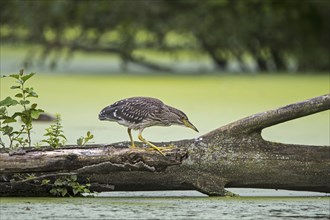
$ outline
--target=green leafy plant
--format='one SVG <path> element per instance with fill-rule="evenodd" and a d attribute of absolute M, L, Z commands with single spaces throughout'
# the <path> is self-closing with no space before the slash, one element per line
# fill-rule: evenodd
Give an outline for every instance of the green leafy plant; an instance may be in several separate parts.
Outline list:
<path fill-rule="evenodd" d="M 75 175 L 71 175 L 69 176 L 57 177 L 53 184 L 50 179 L 43 179 L 42 181 L 42 185 L 49 185 L 51 186 L 50 193 L 55 196 L 63 196 L 61 197 L 68 196 L 74 196 L 79 195 L 83 193 L 88 193 L 92 192 L 89 189 L 90 185 L 89 183 L 85 184 L 80 184 L 77 180 L 77 176 Z"/>
<path fill-rule="evenodd" d="M 37 94 L 32 87 L 27 87 L 26 82 L 35 75 L 32 73 L 25 75 L 22 69 L 19 74 L 8 75 L 9 77 L 15 79 L 16 84 L 10 87 L 10 88 L 18 92 L 12 97 L 9 96 L 2 100 L 0 100 L 0 131 L 2 135 L 0 137 L 0 146 L 7 147 L 5 143 L 8 138 L 9 148 L 13 149 L 14 148 L 27 146 L 31 147 L 31 139 L 32 123 L 34 119 L 38 119 L 43 110 L 38 108 L 36 103 L 31 103 L 31 98 L 38 98 Z M 41 178 L 46 178 L 35 174 L 21 174 L 19 173 L 14 175 L 10 182 L 31 182 L 34 184 L 41 184 L 41 185 L 50 187 L 50 193 L 56 196 L 74 196 L 79 195 L 82 193 L 89 193 L 90 184 L 80 184 L 77 180 L 77 175 L 71 175 L 48 179 L 44 179 L 40 182 Z M 50 127 L 46 129 L 46 133 L 43 135 L 48 138 L 35 144 L 36 148 L 40 148 L 42 143 L 46 143 L 50 146 L 54 148 L 62 147 L 67 140 L 63 132 L 60 115 L 56 115 L 54 122 Z M 89 130 L 85 137 L 80 137 L 77 141 L 78 145 L 84 145 L 94 137 Z M 19 118 L 21 122 L 19 126 L 18 122 Z M 17 110 L 17 107 L 20 107 L 20 111 Z M 2 139 L 6 136 L 6 140 Z"/>
<path fill-rule="evenodd" d="M 18 130 L 13 128 L 12 124 L 17 121 L 15 115 L 10 115 L 8 111 L 8 107 L 14 106 L 18 104 L 18 102 L 9 97 L 8 97 L 1 101 L 0 102 L 0 132 L 1 130 L 3 136 L 7 136 L 9 141 L 9 147 L 12 148 L 26 145 L 26 143 L 23 138 L 22 135 L 24 132 L 24 127 Z M 0 144 L 2 147 L 6 147 L 1 135 L 0 140 Z"/>
<path fill-rule="evenodd" d="M 9 141 L 9 147 L 12 148 L 21 146 L 23 147 L 27 145 L 30 147 L 31 145 L 31 132 L 33 127 L 32 124 L 33 119 L 37 119 L 39 117 L 40 113 L 45 112 L 41 109 L 37 108 L 37 103 L 31 103 L 30 98 L 38 98 L 37 94 L 32 87 L 27 87 L 26 83 L 29 79 L 35 75 L 34 73 L 24 74 L 24 70 L 20 70 L 19 74 L 13 74 L 8 76 L 16 80 L 16 84 L 10 87 L 13 90 L 18 90 L 14 97 L 7 97 L 0 101 L 0 130 L 4 136 L 7 136 Z M 17 117 L 19 117 L 23 123 L 19 129 L 15 129 L 13 123 L 17 123 Z M 21 107 L 21 111 L 17 111 L 12 114 L 11 115 L 9 109 L 17 105 Z M 2 147 L 5 147 L 4 141 L 0 138 L 0 143 Z"/>
<path fill-rule="evenodd" d="M 84 136 L 83 138 L 83 136 L 77 139 L 77 145 L 81 146 L 85 146 L 87 143 L 88 142 L 95 137 L 94 136 L 94 135 L 90 133 L 92 132 L 88 131 L 85 138 Z"/>
<path fill-rule="evenodd" d="M 44 176 L 38 176 L 34 173 L 30 173 L 24 174 L 16 173 L 18 174 L 14 174 L 10 180 L 10 182 L 15 183 L 25 182 L 29 182 L 34 185 L 36 184 L 47 188 L 52 195 L 57 196 L 77 196 L 82 194 L 83 193 L 89 193 L 91 192 L 89 188 L 90 188 L 91 184 L 89 182 L 89 178 L 85 179 L 87 183 L 81 185 L 78 181 L 77 175 L 74 174 L 70 175 L 66 175 L 48 178 L 39 178 Z"/>
<path fill-rule="evenodd" d="M 63 127 L 61 124 L 61 118 L 59 114 L 58 113 L 55 117 L 54 124 L 50 125 L 50 127 L 48 128 L 46 128 L 46 133 L 43 135 L 48 137 L 47 139 L 40 141 L 46 143 L 50 146 L 54 148 L 58 148 L 64 145 L 67 139 L 66 138 L 62 129 Z"/>

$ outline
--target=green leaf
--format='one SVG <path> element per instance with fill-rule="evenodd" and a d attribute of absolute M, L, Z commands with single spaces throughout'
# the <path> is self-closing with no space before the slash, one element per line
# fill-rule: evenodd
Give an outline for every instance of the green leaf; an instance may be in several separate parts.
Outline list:
<path fill-rule="evenodd" d="M 50 181 L 49 179 L 43 179 L 41 185 L 48 185 Z"/>
<path fill-rule="evenodd" d="M 60 186 L 64 185 L 62 178 L 59 178 L 55 180 L 54 185 L 56 186 Z"/>
<path fill-rule="evenodd" d="M 18 89 L 22 87 L 19 86 L 11 86 L 10 89 Z"/>
<path fill-rule="evenodd" d="M 34 119 L 38 119 L 40 115 L 41 112 L 37 110 L 31 109 L 31 117 Z"/>
<path fill-rule="evenodd" d="M 0 106 L 8 106 L 6 107 L 10 106 L 14 106 L 18 104 L 18 101 L 15 100 L 10 97 L 9 97 L 5 98 L 6 99 L 0 101 Z"/>
<path fill-rule="evenodd" d="M 37 93 L 33 92 L 28 92 L 30 93 L 26 96 L 29 97 L 33 97 L 37 98 L 38 97 Z"/>
<path fill-rule="evenodd" d="M 28 126 L 28 125 L 32 123 L 32 118 L 31 117 L 21 116 L 21 119 L 24 124 Z"/>
<path fill-rule="evenodd" d="M 66 188 L 62 188 L 61 191 L 61 196 L 64 197 L 68 192 Z"/>
<path fill-rule="evenodd" d="M 43 135 L 44 136 L 49 136 L 53 135 L 52 132 L 48 132 Z"/>
<path fill-rule="evenodd" d="M 44 143 L 48 143 L 46 144 L 50 145 L 50 142 L 47 140 L 43 140 L 40 142 Z"/>
<path fill-rule="evenodd" d="M 25 75 L 20 78 L 24 81 L 22 82 L 25 82 L 34 75 L 35 75 L 35 73 L 32 73 Z"/>
<path fill-rule="evenodd" d="M 0 115 L 5 115 L 7 111 L 6 108 L 7 107 L 1 107 L 0 110 Z"/>
<path fill-rule="evenodd" d="M 28 95 L 27 97 L 38 97 L 37 93 L 35 92 L 34 91 L 32 87 L 31 88 L 27 88 L 26 87 L 25 92 L 29 94 Z"/>
<path fill-rule="evenodd" d="M 37 110 L 41 113 L 45 111 L 41 109 L 35 109 Z"/>
<path fill-rule="evenodd" d="M 37 104 L 35 103 L 31 105 L 31 109 L 35 109 L 37 106 Z"/>
<path fill-rule="evenodd" d="M 19 102 L 21 105 L 25 105 L 30 104 L 30 101 L 28 100 L 22 100 Z"/>
<path fill-rule="evenodd" d="M 3 120 L 11 118 L 13 118 L 15 117 L 11 117 L 7 115 L 0 115 L 0 119 Z"/>
<path fill-rule="evenodd" d="M 15 118 L 18 116 L 22 117 L 21 116 L 23 115 L 22 112 L 16 112 L 10 117 Z"/>
<path fill-rule="evenodd" d="M 67 140 L 65 136 L 62 134 L 58 135 L 58 136 L 63 138 L 63 139 Z"/>
<path fill-rule="evenodd" d="M 77 181 L 77 175 L 72 175 L 70 176 L 72 181 Z"/>
<path fill-rule="evenodd" d="M 74 187 L 73 192 L 73 193 L 75 196 L 78 192 L 79 194 L 79 189 L 75 189 Z"/>
<path fill-rule="evenodd" d="M 16 79 L 19 79 L 20 75 L 18 74 L 12 74 L 8 76 L 14 78 Z"/>
<path fill-rule="evenodd" d="M 4 120 L 3 123 L 12 123 L 18 121 L 13 118 L 8 118 Z"/>
<path fill-rule="evenodd" d="M 21 93 L 19 93 L 15 95 L 15 97 L 22 98 L 23 96 L 23 94 Z"/>
<path fill-rule="evenodd" d="M 83 145 L 83 137 L 81 137 L 77 139 L 77 145 Z"/>
<path fill-rule="evenodd" d="M 57 188 L 52 188 L 49 192 L 53 195 L 55 195 L 56 197 L 57 193 Z"/>
<path fill-rule="evenodd" d="M 13 127 L 9 126 L 4 126 L 6 127 L 2 127 L 1 130 L 3 131 L 3 135 L 10 135 L 13 131 Z"/>

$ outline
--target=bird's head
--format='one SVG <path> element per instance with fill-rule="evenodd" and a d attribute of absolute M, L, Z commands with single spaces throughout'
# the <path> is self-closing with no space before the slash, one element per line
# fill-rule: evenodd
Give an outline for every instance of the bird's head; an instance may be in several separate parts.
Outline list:
<path fill-rule="evenodd" d="M 181 125 L 192 129 L 196 131 L 197 132 L 199 132 L 197 128 L 191 123 L 186 115 L 186 114 L 179 110 L 170 106 L 167 106 L 169 110 L 170 114 L 169 115 L 168 120 L 173 124 Z"/>

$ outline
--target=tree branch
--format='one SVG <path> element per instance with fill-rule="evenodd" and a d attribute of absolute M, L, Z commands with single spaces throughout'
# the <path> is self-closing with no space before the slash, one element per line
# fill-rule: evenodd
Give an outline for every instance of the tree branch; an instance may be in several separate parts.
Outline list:
<path fill-rule="evenodd" d="M 256 132 L 260 132 L 262 129 L 278 124 L 291 120 L 306 116 L 330 109 L 330 94 L 326 94 L 321 96 L 293 104 L 288 105 L 280 108 L 256 114 L 250 116 L 229 124 L 207 134 L 205 136 L 224 131 L 229 132 L 234 135 L 239 134 L 246 134 Z"/>
<path fill-rule="evenodd" d="M 329 110 L 329 95 L 325 95 L 277 109 L 254 115 L 222 127 L 198 138 L 194 139 L 163 143 L 156 143 L 157 146 L 164 147 L 169 145 L 175 147 L 164 151 L 165 157 L 157 152 L 145 150 L 140 142 L 137 149 L 128 148 L 130 143 L 126 142 L 109 145 L 91 145 L 84 147 L 72 146 L 56 149 L 26 149 L 11 154 L 5 149 L 0 149 L 0 195 L 13 196 L 20 196 L 27 195 L 42 196 L 47 195 L 49 189 L 27 180 L 14 184 L 10 181 L 17 174 L 33 173 L 36 178 L 44 176 L 51 176 L 55 177 L 64 173 L 76 173 L 79 180 L 83 181 L 89 179 L 92 190 L 102 191 L 141 190 L 190 190 L 194 189 L 212 196 L 222 196 L 226 194 L 225 187 L 244 187 L 265 188 L 330 192 L 330 161 L 329 146 L 311 146 L 276 143 L 264 140 L 261 136 L 261 130 L 266 127 L 325 110 Z"/>

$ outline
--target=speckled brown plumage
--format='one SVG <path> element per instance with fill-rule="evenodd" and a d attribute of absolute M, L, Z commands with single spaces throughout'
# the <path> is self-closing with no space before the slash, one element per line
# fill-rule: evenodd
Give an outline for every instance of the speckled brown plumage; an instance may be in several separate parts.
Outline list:
<path fill-rule="evenodd" d="M 143 142 L 151 146 L 157 150 L 158 148 L 154 145 L 144 139 L 141 134 L 144 129 L 148 127 L 155 126 L 159 126 L 182 125 L 191 128 L 196 131 L 198 131 L 196 127 L 189 121 L 187 116 L 182 111 L 170 106 L 166 105 L 160 100 L 155 98 L 145 97 L 133 97 L 120 100 L 102 109 L 99 115 L 100 120 L 114 121 L 128 128 L 128 132 L 132 143 L 132 147 L 135 147 L 131 134 L 131 129 L 135 130 L 139 130 L 139 139 Z"/>

